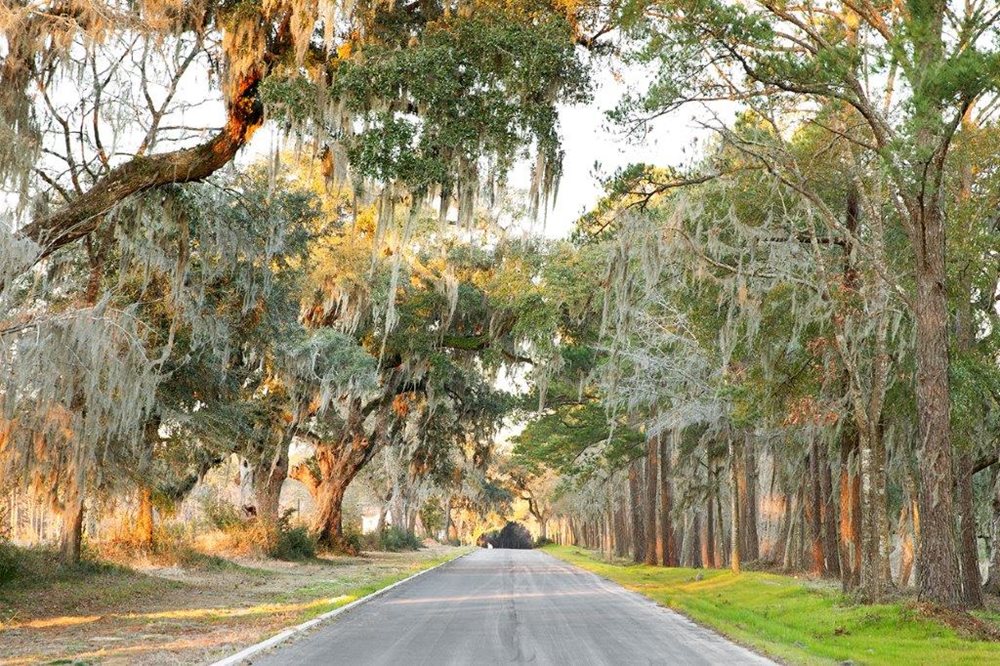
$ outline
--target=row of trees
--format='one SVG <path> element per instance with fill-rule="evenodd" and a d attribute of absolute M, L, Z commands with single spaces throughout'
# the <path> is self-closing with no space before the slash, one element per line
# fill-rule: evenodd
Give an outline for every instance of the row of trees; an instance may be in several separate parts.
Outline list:
<path fill-rule="evenodd" d="M 631 166 L 610 183 L 609 197 L 580 224 L 579 242 L 604 249 L 607 259 L 605 310 L 592 318 L 598 330 L 589 385 L 528 427 L 517 452 L 574 480 L 560 496 L 580 538 L 593 545 L 630 543 L 637 560 L 740 566 L 748 558 L 839 577 L 866 600 L 879 601 L 891 590 L 890 551 L 899 546 L 898 583 L 906 585 L 914 571 L 921 599 L 952 605 L 981 606 L 980 537 L 985 534 L 992 566 L 987 588 L 997 588 L 1000 539 L 996 510 L 998 381 L 996 353 L 998 284 L 996 147 L 997 17 L 983 2 L 957 9 L 944 2 L 886 6 L 866 2 L 806 4 L 671 2 L 635 3 L 626 21 L 633 59 L 656 72 L 652 86 L 624 102 L 613 115 L 634 130 L 685 104 L 705 105 L 699 122 L 714 138 L 684 170 Z M 646 442 L 624 457 L 615 443 L 624 426 L 636 430 Z M 582 414 L 599 408 L 611 416 L 604 432 L 582 431 Z M 609 501 L 587 506 L 594 484 L 607 485 Z M 632 523 L 615 508 L 621 493 L 631 498 Z"/>

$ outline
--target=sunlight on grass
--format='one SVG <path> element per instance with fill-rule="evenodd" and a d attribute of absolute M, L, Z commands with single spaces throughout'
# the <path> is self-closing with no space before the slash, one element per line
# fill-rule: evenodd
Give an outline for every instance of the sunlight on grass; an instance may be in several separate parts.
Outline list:
<path fill-rule="evenodd" d="M 12 629 L 25 628 L 40 629 L 73 626 L 107 619 L 142 620 L 177 619 L 181 620 L 200 619 L 216 619 L 221 620 L 256 615 L 268 615 L 307 611 L 317 608 L 334 608 L 354 600 L 356 596 L 342 595 L 334 598 L 325 598 L 299 603 L 270 603 L 238 608 L 226 607 L 217 607 L 182 609 L 145 613 L 136 613 L 78 616 L 64 616 L 40 619 L 0 626 L 3 629 Z"/>
<path fill-rule="evenodd" d="M 821 583 L 761 572 L 746 572 L 737 576 L 727 570 L 669 568 L 606 563 L 580 548 L 551 546 L 545 551 L 644 595 L 761 652 L 795 664 L 829 664 L 849 661 L 858 664 L 915 664 L 954 665 L 1000 663 L 1000 643 L 963 636 L 954 629 L 925 616 L 912 604 L 900 603 L 871 606 L 856 605 L 832 586 Z M 984 621 L 996 621 L 996 615 L 984 612 L 977 616 Z"/>
<path fill-rule="evenodd" d="M 0 663 L 16 664 L 58 660 L 64 656 L 71 659 L 66 663 L 112 660 L 130 662 L 158 652 L 209 651 L 225 653 L 266 638 L 287 626 L 313 618 L 346 605 L 418 572 L 466 554 L 471 549 L 465 548 L 410 563 L 389 563 L 320 583 L 313 583 L 277 596 L 273 595 L 263 603 L 209 607 L 191 607 L 160 609 L 151 608 L 148 612 L 116 612 L 115 603 L 107 607 L 111 612 L 72 615 L 68 614 L 29 618 L 18 621 L 0 622 L 0 631 L 35 631 L 36 640 L 29 654 L 0 656 Z M 145 579 L 128 570 L 109 569 L 116 577 L 106 572 L 99 578 L 103 590 L 100 596 L 106 601 L 141 591 L 155 592 L 156 580 L 151 588 Z M 122 642 L 80 652 L 79 645 L 66 649 L 57 645 L 67 635 L 61 632 L 74 629 L 109 636 L 108 640 Z M 75 572 L 71 581 L 57 580 L 51 584 L 51 589 L 60 589 L 70 583 L 80 582 Z M 153 627 L 166 633 L 139 638 Z M 187 636 L 169 635 L 182 630 Z M 0 632 L 0 646 L 4 641 Z"/>

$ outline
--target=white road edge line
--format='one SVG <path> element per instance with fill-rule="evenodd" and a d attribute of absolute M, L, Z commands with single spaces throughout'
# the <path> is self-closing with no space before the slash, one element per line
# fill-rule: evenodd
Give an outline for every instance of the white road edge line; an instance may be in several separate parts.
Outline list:
<path fill-rule="evenodd" d="M 322 614 L 312 619 L 286 629 L 269 638 L 248 647 L 235 654 L 214 662 L 209 666 L 235 666 L 255 655 L 271 648 L 317 625 L 378 597 L 401 585 L 405 584 L 422 575 L 458 560 L 475 551 L 470 551 L 433 566 L 415 573 L 410 576 L 353 601 L 345 605 Z"/>

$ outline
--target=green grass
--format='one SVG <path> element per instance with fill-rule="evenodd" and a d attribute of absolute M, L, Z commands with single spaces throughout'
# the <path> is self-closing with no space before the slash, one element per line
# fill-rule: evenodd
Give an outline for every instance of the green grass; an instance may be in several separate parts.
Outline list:
<path fill-rule="evenodd" d="M 925 615 L 916 605 L 907 602 L 870 606 L 854 604 L 831 584 L 760 572 L 745 572 L 737 576 L 727 570 L 708 570 L 615 564 L 602 561 L 593 554 L 575 547 L 547 546 L 546 552 L 640 593 L 764 654 L 795 664 L 827 664 L 831 663 L 933 665 L 1000 663 L 1000 642 L 975 639 Z M 988 623 L 996 620 L 995 613 L 978 613 L 977 618 Z"/>
<path fill-rule="evenodd" d="M 167 590 L 185 587 L 183 583 L 147 576 L 121 565 L 85 559 L 75 566 L 63 566 L 57 552 L 36 548 L 16 549 L 17 568 L 8 579 L 0 583 L 0 625 L 19 619 L 22 609 L 31 609 L 30 616 L 57 610 L 62 613 L 86 613 L 92 609 L 120 606 L 140 596 L 155 596 Z"/>

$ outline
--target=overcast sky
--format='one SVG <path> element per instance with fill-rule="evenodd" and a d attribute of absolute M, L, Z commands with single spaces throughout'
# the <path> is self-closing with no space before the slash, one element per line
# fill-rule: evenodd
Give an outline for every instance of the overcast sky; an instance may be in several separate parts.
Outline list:
<path fill-rule="evenodd" d="M 557 199 L 547 218 L 545 233 L 551 237 L 564 237 L 571 232 L 576 219 L 592 207 L 603 194 L 601 179 L 610 176 L 617 169 L 632 163 L 642 162 L 665 166 L 679 166 L 691 156 L 691 143 L 705 134 L 696 128 L 690 111 L 679 112 L 658 120 L 646 137 L 628 137 L 606 119 L 606 113 L 615 107 L 627 89 L 643 85 L 640 72 L 627 72 L 616 77 L 606 68 L 600 68 L 595 76 L 596 81 L 592 103 L 560 108 L 561 130 L 565 155 L 562 178 Z M 511 177 L 512 184 L 527 189 L 530 169 L 522 163 Z M 681 155 L 684 147 L 690 148 L 685 155 Z"/>

